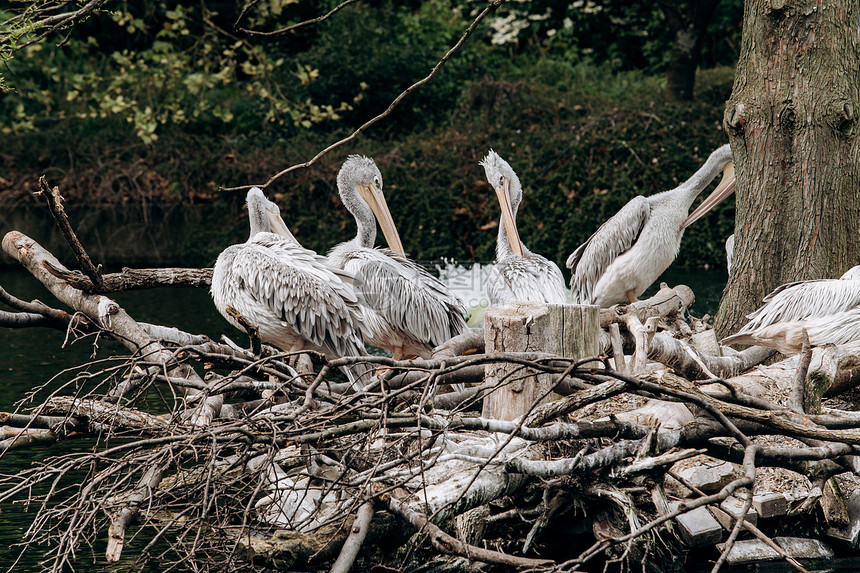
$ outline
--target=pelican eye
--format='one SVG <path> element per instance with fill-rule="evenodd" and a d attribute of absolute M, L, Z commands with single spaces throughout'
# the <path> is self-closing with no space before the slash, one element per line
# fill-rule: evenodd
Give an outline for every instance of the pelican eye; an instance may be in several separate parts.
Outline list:
<path fill-rule="evenodd" d="M 500 185 L 503 185 L 505 180 L 505 178 L 502 174 L 499 178 L 499 181 Z"/>
<path fill-rule="evenodd" d="M 381 184 L 378 177 L 374 177 L 374 178 L 373 182 L 375 186 L 381 188 Z"/>

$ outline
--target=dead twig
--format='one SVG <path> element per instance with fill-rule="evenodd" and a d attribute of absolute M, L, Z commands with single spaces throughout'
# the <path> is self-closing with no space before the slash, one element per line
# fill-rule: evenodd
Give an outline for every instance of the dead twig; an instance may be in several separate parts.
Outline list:
<path fill-rule="evenodd" d="M 347 6 L 356 2 L 358 0 L 346 0 L 325 14 L 321 16 L 269 32 L 248 29 L 240 27 L 239 30 L 251 34 L 261 36 L 273 36 L 283 34 L 307 26 L 322 22 L 326 20 L 339 11 Z M 249 3 L 238 17 L 236 25 L 241 21 L 247 11 L 254 3 Z"/>
<path fill-rule="evenodd" d="M 39 180 L 40 191 L 33 194 L 44 197 L 49 210 L 79 264 L 85 273 L 91 280 L 96 291 L 103 292 L 105 287 L 101 274 L 101 264 L 97 267 L 92 261 L 77 237 L 74 231 L 62 205 L 63 199 L 57 186 L 50 188 L 44 176 L 41 176 Z"/>
<path fill-rule="evenodd" d="M 374 514 L 372 501 L 367 501 L 359 507 L 347 538 L 342 547 L 340 554 L 330 569 L 330 573 L 348 573 L 351 569 L 360 549 L 363 544 L 366 537 Z"/>
<path fill-rule="evenodd" d="M 459 51 L 483 19 L 491 12 L 504 2 L 504 0 L 493 0 L 477 15 L 471 24 L 464 32 L 458 41 L 435 65 L 428 75 L 408 87 L 396 97 L 383 112 L 367 121 L 346 137 L 330 145 L 318 153 L 308 161 L 303 163 L 294 165 L 279 172 L 263 184 L 258 186 L 265 189 L 275 181 L 288 173 L 314 165 L 321 157 L 355 139 L 362 133 L 381 120 L 389 116 L 398 105 L 411 93 L 432 80 L 451 57 Z M 246 190 L 254 185 L 248 185 L 230 188 L 222 188 L 221 191 L 229 191 Z"/>
<path fill-rule="evenodd" d="M 443 553 L 462 556 L 473 560 L 520 568 L 532 568 L 551 565 L 552 561 L 548 560 L 519 557 L 485 549 L 464 543 L 447 534 L 429 520 L 426 515 L 421 514 L 413 510 L 401 502 L 393 495 L 386 495 L 380 500 L 387 505 L 388 509 L 419 530 L 427 533 L 433 547 Z"/>

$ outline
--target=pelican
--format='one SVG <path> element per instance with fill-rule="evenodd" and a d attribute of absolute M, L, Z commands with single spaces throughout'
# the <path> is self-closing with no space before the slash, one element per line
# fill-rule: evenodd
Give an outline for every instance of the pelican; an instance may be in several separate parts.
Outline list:
<path fill-rule="evenodd" d="M 431 357 L 432 349 L 466 330 L 466 311 L 462 302 L 439 280 L 413 261 L 407 259 L 398 233 L 395 227 L 382 191 L 383 186 L 381 173 L 371 158 L 352 154 L 344 163 L 337 177 L 337 185 L 344 205 L 355 218 L 358 229 L 356 237 L 333 248 L 327 256 L 331 264 L 352 273 L 363 282 L 363 295 L 366 303 L 364 318 L 369 334 L 365 341 L 370 344 L 391 351 L 394 359 L 400 360 L 405 356 Z M 390 249 L 374 248 L 377 219 Z"/>
<path fill-rule="evenodd" d="M 733 256 L 735 239 L 735 235 L 731 234 L 725 241 L 725 245 L 727 264 L 727 272 L 730 276 L 732 270 L 733 260 Z"/>
<path fill-rule="evenodd" d="M 735 180 L 730 147 L 726 144 L 713 152 L 702 167 L 688 180 L 675 189 L 647 197 L 641 196 L 634 197 L 614 216 L 608 220 L 584 243 L 569 256 L 566 265 L 572 272 L 571 291 L 574 301 L 584 304 L 596 304 L 602 307 L 633 302 L 649 287 L 672 262 L 678 253 L 683 230 L 734 191 Z M 694 200 L 722 169 L 723 175 L 721 182 L 711 195 L 688 217 L 688 211 Z"/>
<path fill-rule="evenodd" d="M 323 353 L 327 358 L 366 355 L 360 332 L 361 317 L 356 278 L 349 273 L 330 266 L 325 258 L 301 246 L 290 232 L 281 218 L 276 204 L 266 199 L 261 190 L 255 187 L 246 194 L 251 230 L 248 242 L 227 247 L 218 257 L 213 272 L 211 292 L 215 306 L 228 322 L 244 330 L 228 309 L 234 309 L 249 323 L 257 328 L 260 338 L 287 352 L 311 350 Z M 344 371 L 356 391 L 363 387 L 362 378 L 371 368 L 357 363 Z"/>
<path fill-rule="evenodd" d="M 532 302 L 556 304 L 565 304 L 567 300 L 566 288 L 562 273 L 556 264 L 526 248 L 519 237 L 516 225 L 516 216 L 523 194 L 521 183 L 511 166 L 491 149 L 488 154 L 479 164 L 484 167 L 487 179 L 496 192 L 502 210 L 496 249 L 496 263 L 488 278 L 487 289 L 491 304 L 514 302 Z"/>
<path fill-rule="evenodd" d="M 830 343 L 839 344 L 860 339 L 860 265 L 850 268 L 840 279 L 823 279 L 794 282 L 779 286 L 762 300 L 764 305 L 746 317 L 751 320 L 735 334 L 722 340 L 721 344 L 750 344 L 770 347 L 788 355 L 800 352 L 802 344 L 802 330 L 807 329 L 810 344 L 815 345 Z"/>

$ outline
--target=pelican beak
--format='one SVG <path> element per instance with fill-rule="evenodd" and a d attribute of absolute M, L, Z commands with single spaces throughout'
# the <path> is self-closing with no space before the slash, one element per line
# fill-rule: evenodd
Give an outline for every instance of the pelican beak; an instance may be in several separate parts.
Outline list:
<path fill-rule="evenodd" d="M 360 196 L 367 202 L 374 214 L 381 228 L 390 249 L 397 255 L 402 257 L 406 256 L 405 251 L 389 210 L 383 194 L 373 183 L 366 186 L 362 185 L 358 185 L 358 191 Z"/>
<path fill-rule="evenodd" d="M 290 231 L 278 212 L 267 209 L 266 213 L 270 226 L 270 231 L 276 234 L 290 239 L 298 243 L 294 236 Z"/>
<path fill-rule="evenodd" d="M 729 161 L 723 169 L 723 176 L 718 186 L 683 222 L 681 226 L 682 231 L 691 224 L 703 216 L 710 210 L 735 191 L 736 180 L 733 162 Z"/>
<path fill-rule="evenodd" d="M 494 187 L 501 207 L 503 220 L 512 251 L 521 257 L 524 256 L 522 245 L 519 237 L 514 218 L 511 204 L 510 193 L 510 180 L 506 176 L 501 187 Z"/>

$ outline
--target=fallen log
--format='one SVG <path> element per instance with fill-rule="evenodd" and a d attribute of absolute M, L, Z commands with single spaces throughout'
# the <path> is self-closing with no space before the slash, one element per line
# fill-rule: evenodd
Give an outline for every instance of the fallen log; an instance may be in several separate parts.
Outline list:
<path fill-rule="evenodd" d="M 53 274 L 75 288 L 88 293 L 101 294 L 155 288 L 210 288 L 213 268 L 161 268 L 141 269 L 123 268 L 120 273 L 101 274 L 102 286 L 96 286 L 90 278 L 79 271 L 70 270 L 48 263 L 48 270 Z"/>
<path fill-rule="evenodd" d="M 94 399 L 78 399 L 67 396 L 55 396 L 48 399 L 40 409 L 40 413 L 48 416 L 57 415 L 68 416 L 78 420 L 104 425 L 112 425 L 118 429 L 129 429 L 140 430 L 157 433 L 162 432 L 170 426 L 170 422 L 163 417 L 153 415 L 133 409 Z"/>
<path fill-rule="evenodd" d="M 57 441 L 58 437 L 54 432 L 48 429 L 43 429 L 33 428 L 29 429 L 13 428 L 0 428 L 0 454 L 5 453 L 7 450 L 35 445 L 46 445 Z"/>
<path fill-rule="evenodd" d="M 201 380 L 195 371 L 185 365 L 177 364 L 176 355 L 166 350 L 155 340 L 115 302 L 102 295 L 91 295 L 73 287 L 47 270 L 47 265 L 64 269 L 57 259 L 33 240 L 18 231 L 11 231 L 4 236 L 2 246 L 5 252 L 17 260 L 49 289 L 62 302 L 83 313 L 104 329 L 114 334 L 119 341 L 146 360 L 158 364 L 169 372 L 175 371 L 181 376 Z M 205 426 L 217 415 L 223 400 L 222 396 L 206 397 L 193 414 L 194 422 Z M 109 393 L 112 398 L 118 399 L 131 390 L 129 384 L 119 384 Z"/>
<path fill-rule="evenodd" d="M 840 394 L 856 386 L 860 381 L 860 342 L 852 342 L 841 345 L 830 345 L 814 348 L 808 370 L 808 379 L 818 395 L 833 396 Z"/>
<path fill-rule="evenodd" d="M 751 347 L 730 356 L 714 356 L 700 353 L 689 345 L 664 333 L 656 333 L 650 342 L 649 351 L 649 358 L 671 367 L 684 376 L 692 380 L 704 380 L 713 378 L 712 374 L 722 378 L 729 378 L 737 375 L 761 363 L 774 354 L 775 350 L 763 347 Z"/>

